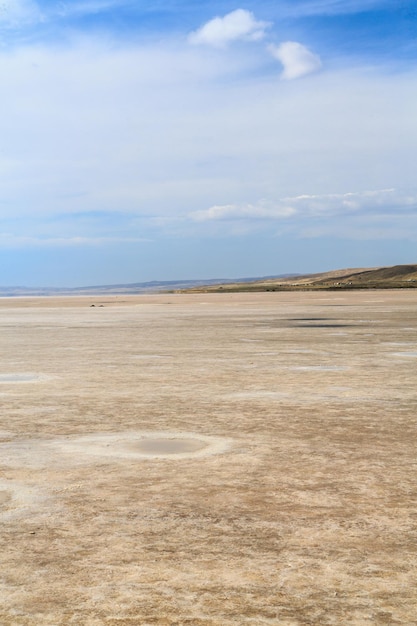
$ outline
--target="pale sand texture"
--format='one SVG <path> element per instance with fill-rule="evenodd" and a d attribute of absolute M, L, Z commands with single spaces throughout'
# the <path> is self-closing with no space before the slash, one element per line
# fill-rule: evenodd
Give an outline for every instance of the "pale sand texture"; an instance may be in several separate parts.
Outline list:
<path fill-rule="evenodd" d="M 417 291 L 287 293 L 0 299 L 0 626 L 124 626 L 347 625 L 417 625 Z"/>

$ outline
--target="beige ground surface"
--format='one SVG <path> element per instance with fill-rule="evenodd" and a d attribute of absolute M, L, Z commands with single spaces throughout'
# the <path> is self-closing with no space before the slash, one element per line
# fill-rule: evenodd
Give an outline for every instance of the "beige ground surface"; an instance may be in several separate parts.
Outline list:
<path fill-rule="evenodd" d="M 117 298 L 5 299 L 0 300 L 0 626 L 186 625 L 204 626 L 417 624 L 417 291 L 371 291 L 356 293 L 295 293 L 168 295 Z"/>

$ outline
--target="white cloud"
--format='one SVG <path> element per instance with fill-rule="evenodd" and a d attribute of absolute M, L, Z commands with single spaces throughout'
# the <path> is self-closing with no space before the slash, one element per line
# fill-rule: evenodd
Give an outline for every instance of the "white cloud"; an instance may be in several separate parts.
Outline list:
<path fill-rule="evenodd" d="M 223 47 L 229 43 L 237 40 L 258 41 L 264 38 L 266 29 L 270 24 L 266 22 L 256 20 L 252 12 L 242 9 L 238 9 L 222 17 L 216 17 L 205 24 L 196 31 L 189 35 L 189 42 L 193 44 L 202 44 L 211 45 L 217 47 Z"/>
<path fill-rule="evenodd" d="M 283 66 L 282 78 L 288 80 L 299 78 L 317 71 L 321 68 L 322 64 L 320 57 L 312 52 L 305 46 L 297 42 L 288 41 L 277 46 L 273 44 L 267 47 L 272 56 L 280 62 Z"/>

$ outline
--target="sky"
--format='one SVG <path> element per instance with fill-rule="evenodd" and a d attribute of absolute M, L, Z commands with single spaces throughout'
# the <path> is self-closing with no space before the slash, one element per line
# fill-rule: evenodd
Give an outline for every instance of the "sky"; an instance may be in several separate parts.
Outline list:
<path fill-rule="evenodd" d="M 130 283 L 155 280 L 253 277 L 282 274 L 315 272 L 348 267 L 371 267 L 417 262 L 417 1 L 409 0 L 260 0 L 255 2 L 220 0 L 0 0 L 0 286 L 65 287 Z"/>

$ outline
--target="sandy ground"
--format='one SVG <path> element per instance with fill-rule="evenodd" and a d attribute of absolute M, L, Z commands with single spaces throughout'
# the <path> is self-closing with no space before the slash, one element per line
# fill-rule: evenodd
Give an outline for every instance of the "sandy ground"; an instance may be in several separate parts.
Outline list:
<path fill-rule="evenodd" d="M 0 626 L 192 625 L 209 626 L 417 624 L 417 291 L 369 291 L 356 293 L 292 293 L 172 295 L 92 298 L 0 299 Z"/>

